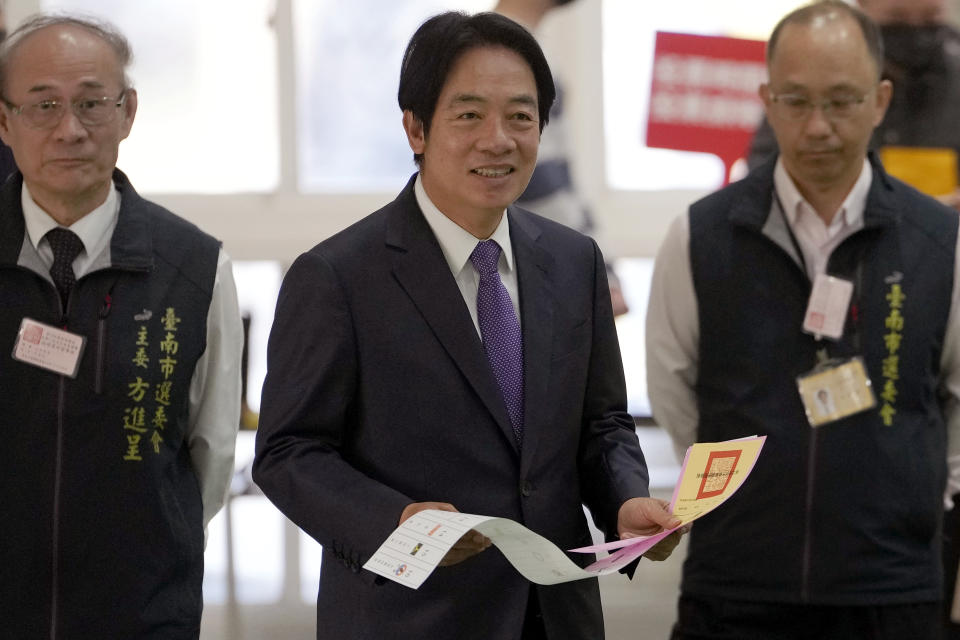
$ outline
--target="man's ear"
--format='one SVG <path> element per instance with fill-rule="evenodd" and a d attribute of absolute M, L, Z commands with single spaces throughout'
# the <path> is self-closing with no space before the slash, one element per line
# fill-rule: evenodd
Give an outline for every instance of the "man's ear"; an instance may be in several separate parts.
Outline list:
<path fill-rule="evenodd" d="M 134 121 L 138 106 L 138 95 L 135 89 L 127 89 L 127 95 L 122 108 L 122 112 L 123 122 L 121 132 L 121 140 L 126 138 L 129 134 Z"/>
<path fill-rule="evenodd" d="M 876 91 L 876 112 L 874 120 L 874 127 L 878 126 L 883 119 L 891 100 L 894 89 L 892 81 L 885 79 L 878 83 Z"/>
<path fill-rule="evenodd" d="M 10 123 L 11 114 L 8 107 L 4 105 L 0 105 L 0 138 L 7 146 L 11 146 L 10 142 L 11 142 L 10 138 L 11 134 L 10 129 Z"/>
<path fill-rule="evenodd" d="M 770 96 L 769 84 L 763 82 L 758 88 L 758 95 L 761 99 L 764 105 L 765 110 L 769 110 L 771 101 Z"/>
<path fill-rule="evenodd" d="M 423 154 L 426 144 L 424 126 L 422 121 L 414 115 L 412 111 L 406 110 L 403 113 L 403 125 L 411 150 L 416 154 Z"/>

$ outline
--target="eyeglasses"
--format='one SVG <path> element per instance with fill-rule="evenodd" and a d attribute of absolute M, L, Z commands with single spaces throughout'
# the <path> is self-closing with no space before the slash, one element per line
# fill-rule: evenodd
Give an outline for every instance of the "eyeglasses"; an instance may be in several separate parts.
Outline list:
<path fill-rule="evenodd" d="M 819 107 L 825 118 L 833 120 L 841 120 L 854 116 L 866 100 L 868 93 L 857 96 L 838 96 L 821 100 L 816 102 L 801 94 L 770 94 L 771 101 L 775 104 L 777 113 L 785 118 L 793 120 L 805 120 L 812 114 L 815 108 Z"/>
<path fill-rule="evenodd" d="M 84 97 L 75 99 L 70 102 L 70 106 L 77 119 L 86 126 L 98 126 L 107 124 L 114 120 L 119 108 L 123 106 L 128 93 L 125 88 L 118 97 Z M 27 126 L 36 129 L 50 129 L 56 127 L 62 119 L 66 111 L 64 101 L 57 99 L 47 99 L 27 104 L 16 106 L 4 98 L 3 100 L 13 113 L 21 117 Z"/>

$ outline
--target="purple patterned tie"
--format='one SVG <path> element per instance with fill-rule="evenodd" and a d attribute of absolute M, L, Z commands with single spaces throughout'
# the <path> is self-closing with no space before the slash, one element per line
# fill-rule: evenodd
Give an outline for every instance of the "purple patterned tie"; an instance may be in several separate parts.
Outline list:
<path fill-rule="evenodd" d="M 477 314 L 485 352 L 503 396 L 518 444 L 522 443 L 524 410 L 523 346 L 521 329 L 510 297 L 500 278 L 497 267 L 502 248 L 493 240 L 479 242 L 469 258 L 479 275 L 477 302 Z"/>
<path fill-rule="evenodd" d="M 69 293 L 75 282 L 75 276 L 72 264 L 83 248 L 83 244 L 80 238 L 73 232 L 64 228 L 58 227 L 51 230 L 45 235 L 50 245 L 54 255 L 54 261 L 50 269 L 51 276 L 60 294 L 63 308 L 66 309 Z"/>

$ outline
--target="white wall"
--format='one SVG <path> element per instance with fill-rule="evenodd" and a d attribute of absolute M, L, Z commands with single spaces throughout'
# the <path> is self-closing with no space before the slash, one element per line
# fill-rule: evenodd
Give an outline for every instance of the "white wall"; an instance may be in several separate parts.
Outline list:
<path fill-rule="evenodd" d="M 607 257 L 640 256 L 654 255 L 670 221 L 704 193 L 691 191 L 613 191 L 606 186 L 603 141 L 604 134 L 601 59 L 601 0 L 580 0 L 550 15 L 544 23 L 540 37 L 551 61 L 566 80 L 568 113 L 566 119 L 570 127 L 571 147 L 577 152 L 573 157 L 574 178 L 596 217 L 598 241 Z"/>
<path fill-rule="evenodd" d="M 573 174 L 597 221 L 599 243 L 608 257 L 654 255 L 671 219 L 704 193 L 689 191 L 613 191 L 606 186 L 604 170 L 601 69 L 601 0 L 580 0 L 552 14 L 542 26 L 541 39 L 552 62 L 566 80 L 569 138 L 576 153 L 573 158 Z M 237 259 L 273 259 L 288 262 L 301 252 L 393 199 L 395 193 L 323 195 L 301 195 L 295 191 L 295 136 L 292 101 L 281 100 L 281 185 L 274 194 L 211 196 L 145 194 L 222 239 L 228 252 Z M 280 97 L 293 95 L 292 52 L 289 33 L 280 33 Z M 7 0 L 8 22 L 13 25 L 39 6 L 39 0 Z M 277 12 L 289 11 L 289 0 L 277 0 Z M 960 0 L 950 0 L 955 15 L 960 19 Z M 136 123 L 131 136 L 137 136 Z"/>
<path fill-rule="evenodd" d="M 696 192 L 634 192 L 612 191 L 606 187 L 604 178 L 600 32 L 601 0 L 581 0 L 553 14 L 543 25 L 542 39 L 550 58 L 566 78 L 571 142 L 576 152 L 573 165 L 574 175 L 597 220 L 599 240 L 607 256 L 653 255 L 671 219 L 702 193 Z M 267 195 L 199 196 L 158 195 L 153 198 L 222 239 L 231 255 L 239 259 L 277 259 L 287 262 L 317 242 L 343 228 L 391 200 L 396 193 L 328 195 L 303 195 L 296 193 L 292 181 L 284 180 L 278 193 Z M 293 132 L 286 131 L 290 144 L 285 146 L 284 155 L 292 155 Z M 296 164 L 289 157 L 286 167 Z"/>
<path fill-rule="evenodd" d="M 605 187 L 602 142 L 603 135 L 600 60 L 600 0 L 581 0 L 556 13 L 544 24 L 544 45 L 555 65 L 561 68 L 566 79 L 571 141 L 577 151 L 573 167 L 575 176 L 597 219 L 600 242 L 608 256 L 653 255 L 670 219 L 699 194 L 670 192 L 612 192 Z M 301 195 L 295 191 L 295 132 L 291 126 L 292 105 L 280 107 L 284 116 L 281 131 L 282 176 L 279 190 L 271 194 L 212 196 L 156 194 L 143 193 L 222 239 L 228 252 L 237 259 L 275 259 L 287 262 L 327 236 L 343 228 L 391 200 L 396 193 L 324 195 Z M 39 0 L 7 0 L 8 23 L 11 27 L 39 6 Z M 292 95 L 292 73 L 281 72 L 281 96 Z M 282 45 L 280 54 L 281 70 L 292 54 Z M 277 0 L 278 11 L 289 10 L 289 0 Z M 289 34 L 280 34 L 281 42 L 289 42 Z M 136 123 L 130 136 L 138 135 Z"/>

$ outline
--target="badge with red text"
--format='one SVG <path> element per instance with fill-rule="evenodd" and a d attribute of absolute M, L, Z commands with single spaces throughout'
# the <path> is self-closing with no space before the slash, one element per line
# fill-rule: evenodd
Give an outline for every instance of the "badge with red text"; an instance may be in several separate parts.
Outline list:
<path fill-rule="evenodd" d="M 73 378 L 76 377 L 86 340 L 84 336 L 73 333 L 24 317 L 19 329 L 12 356 L 16 360 Z"/>
<path fill-rule="evenodd" d="M 809 301 L 803 325 L 804 331 L 817 337 L 825 337 L 838 341 L 842 336 L 849 306 L 853 291 L 853 283 L 849 281 L 819 273 L 815 280 Z"/>

